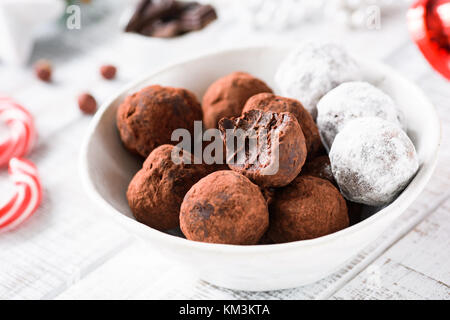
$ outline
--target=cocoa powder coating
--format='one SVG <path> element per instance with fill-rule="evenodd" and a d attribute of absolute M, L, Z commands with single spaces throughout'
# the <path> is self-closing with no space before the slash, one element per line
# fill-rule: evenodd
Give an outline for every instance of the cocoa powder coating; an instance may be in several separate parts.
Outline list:
<path fill-rule="evenodd" d="M 300 175 L 289 185 L 281 189 L 277 190 L 276 196 L 270 207 L 270 227 L 268 233 L 269 237 L 277 243 L 281 243 L 315 238 L 335 232 L 348 227 L 349 223 L 349 219 L 345 200 L 339 192 L 329 181 L 311 176 L 304 176 Z"/>
<path fill-rule="evenodd" d="M 244 175 L 261 187 L 281 187 L 290 183 L 300 172 L 305 161 L 307 153 L 304 135 L 295 117 L 290 113 L 265 112 L 257 109 L 248 112 L 238 118 L 222 119 L 218 124 L 227 147 L 227 163 L 231 169 Z M 252 136 L 240 136 L 237 140 L 232 136 L 240 130 Z M 239 144 L 239 140 L 246 139 Z M 234 146 L 234 150 L 229 148 Z"/>
<path fill-rule="evenodd" d="M 202 102 L 203 116 L 204 124 L 206 128 L 217 128 L 219 120 L 225 117 L 233 117 L 240 116 L 243 108 L 247 100 L 254 95 L 263 92 L 267 92 L 271 93 L 273 91 L 263 81 L 256 78 L 245 72 L 234 72 L 217 80 L 212 84 L 209 87 L 204 95 Z"/>
<path fill-rule="evenodd" d="M 332 173 L 330 160 L 327 155 L 317 157 L 306 163 L 302 169 L 302 175 L 309 175 L 324 179 L 329 181 L 337 187 L 337 184 Z"/>
<path fill-rule="evenodd" d="M 194 120 L 202 120 L 202 114 L 201 107 L 194 94 L 185 89 L 178 88 L 164 87 L 157 85 L 151 85 L 127 97 L 123 103 L 119 106 L 117 113 L 117 126 L 124 145 L 127 149 L 144 157 L 147 157 L 153 149 L 163 144 L 172 144 L 171 137 L 173 130 L 181 128 L 188 129 L 193 137 Z"/>
<path fill-rule="evenodd" d="M 243 109 L 242 113 L 252 110 L 257 109 L 265 111 L 270 111 L 279 113 L 284 112 L 290 112 L 295 116 L 302 129 L 305 139 L 308 155 L 308 159 L 312 159 L 320 153 L 323 148 L 318 128 L 309 112 L 308 112 L 298 100 L 288 98 L 275 95 L 271 93 L 261 93 L 253 96 L 247 100 Z"/>
<path fill-rule="evenodd" d="M 138 221 L 158 230 L 162 231 L 175 228 L 179 226 L 179 214 L 180 206 L 187 191 L 198 181 L 210 172 L 208 166 L 199 164 L 186 164 L 183 162 L 176 165 L 172 160 L 171 155 L 172 151 L 175 147 L 171 145 L 161 145 L 152 151 L 148 158 L 145 161 L 142 168 L 134 177 L 130 183 L 128 188 L 127 195 L 128 202 L 133 214 Z"/>
<path fill-rule="evenodd" d="M 267 229 L 269 221 L 269 215 L 266 202 L 258 187 L 247 178 L 240 174 L 229 170 L 227 171 L 216 171 L 197 182 L 187 193 L 181 206 L 180 215 L 180 227 L 187 239 L 211 243 L 243 245 L 250 245 L 257 244 Z"/>

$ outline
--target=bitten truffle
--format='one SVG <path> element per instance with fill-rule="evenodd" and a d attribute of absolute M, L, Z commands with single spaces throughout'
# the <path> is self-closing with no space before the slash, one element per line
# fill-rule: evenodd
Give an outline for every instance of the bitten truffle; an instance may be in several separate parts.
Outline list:
<path fill-rule="evenodd" d="M 138 221 L 158 230 L 162 231 L 175 228 L 179 226 L 179 210 L 184 197 L 188 190 L 197 182 L 209 173 L 209 167 L 199 164 L 188 164 L 181 161 L 177 164 L 172 160 L 172 152 L 176 147 L 169 145 L 161 145 L 152 151 L 148 158 L 145 161 L 142 168 L 134 177 L 128 186 L 127 197 L 131 209 L 135 217 Z M 192 157 L 186 152 L 187 158 Z M 174 159 L 178 157 L 175 154 Z M 179 156 L 178 160 L 182 160 Z"/>
<path fill-rule="evenodd" d="M 241 173 L 260 186 L 265 187 L 280 187 L 289 184 L 299 173 L 305 161 L 307 152 L 304 136 L 296 118 L 290 113 L 286 112 L 282 113 L 266 112 L 259 110 L 251 110 L 239 118 L 223 119 L 218 123 L 227 148 L 227 163 L 232 170 Z"/>
<path fill-rule="evenodd" d="M 304 176 L 300 175 L 289 185 L 283 188 L 277 190 L 275 199 L 270 206 L 270 227 L 268 233 L 269 237 L 277 243 L 281 243 L 315 238 L 335 232 L 348 227 L 349 223 L 349 219 L 345 200 L 339 192 L 329 181 L 311 176 Z"/>
<path fill-rule="evenodd" d="M 243 175 L 232 171 L 217 171 L 202 179 L 192 187 L 186 195 L 181 206 L 180 215 L 180 227 L 187 239 L 203 242 L 242 245 L 250 245 L 257 244 L 267 229 L 269 222 L 269 215 L 266 202 L 258 187 Z"/>
<path fill-rule="evenodd" d="M 194 120 L 202 120 L 201 107 L 194 94 L 187 90 L 178 88 L 164 87 L 157 85 L 152 85 L 141 90 L 127 97 L 123 103 L 119 106 L 117 113 L 117 126 L 124 145 L 127 149 L 144 157 L 147 157 L 153 149 L 163 144 L 172 144 L 171 137 L 173 131 L 181 128 L 189 130 L 193 137 Z"/>
<path fill-rule="evenodd" d="M 290 112 L 295 116 L 302 129 L 305 139 L 308 155 L 308 159 L 314 158 L 321 150 L 323 148 L 318 128 L 312 117 L 299 101 L 293 99 L 277 96 L 271 93 L 260 93 L 249 98 L 246 103 L 242 112 L 243 113 L 252 110 L 257 109 L 265 111 L 270 111 L 279 113 L 284 112 Z"/>
<path fill-rule="evenodd" d="M 202 103 L 203 115 L 204 124 L 206 128 L 217 128 L 219 120 L 225 117 L 235 117 L 240 116 L 245 103 L 253 95 L 263 92 L 267 92 L 271 93 L 273 91 L 264 82 L 254 77 L 247 73 L 241 72 L 234 72 L 217 80 L 212 84 L 208 88 L 204 95 Z"/>
<path fill-rule="evenodd" d="M 352 120 L 336 135 L 329 155 L 334 176 L 342 193 L 348 200 L 373 206 L 381 206 L 389 203 L 403 190 L 418 170 L 419 164 L 418 157 L 414 145 L 405 132 L 398 126 L 391 122 L 375 117 L 369 117 Z"/>

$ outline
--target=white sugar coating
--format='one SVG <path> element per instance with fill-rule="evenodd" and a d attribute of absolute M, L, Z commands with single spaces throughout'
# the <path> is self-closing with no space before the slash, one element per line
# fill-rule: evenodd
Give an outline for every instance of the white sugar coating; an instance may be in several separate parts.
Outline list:
<path fill-rule="evenodd" d="M 316 105 L 320 98 L 336 86 L 346 81 L 359 80 L 361 76 L 360 75 L 358 64 L 350 57 L 344 49 L 333 43 L 323 43 L 305 42 L 301 44 L 286 57 L 279 66 L 275 76 L 275 80 L 283 96 L 298 99 L 311 114 L 315 121 L 317 114 Z"/>
<path fill-rule="evenodd" d="M 379 89 L 368 83 L 356 81 L 357 82 L 346 82 L 329 91 L 326 95 L 321 98 L 317 105 L 318 114 L 317 119 L 317 123 L 322 140 L 328 151 L 337 133 L 350 121 L 357 118 L 366 117 L 378 117 L 393 122 L 405 129 L 403 113 L 401 110 L 389 96 Z"/>
<path fill-rule="evenodd" d="M 405 132 L 398 126 L 388 121 L 375 117 L 368 117 L 352 120 L 337 134 L 331 148 L 329 155 L 333 174 L 345 198 L 351 201 L 366 204 L 372 206 L 381 206 L 389 203 L 403 190 L 418 170 L 419 164 L 415 147 Z"/>

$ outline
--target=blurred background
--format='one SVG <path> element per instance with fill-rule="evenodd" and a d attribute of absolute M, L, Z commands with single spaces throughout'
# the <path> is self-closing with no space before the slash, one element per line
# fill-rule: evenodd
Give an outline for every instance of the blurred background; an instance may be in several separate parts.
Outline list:
<path fill-rule="evenodd" d="M 84 192 L 77 171 L 79 150 L 91 118 L 79 110 L 77 96 L 84 91 L 92 94 L 99 105 L 127 83 L 172 63 L 209 52 L 229 48 L 262 44 L 294 44 L 304 40 L 334 41 L 342 45 L 355 55 L 383 61 L 419 85 L 436 105 L 442 117 L 445 136 L 450 117 L 447 111 L 450 88 L 448 80 L 434 70 L 419 50 L 408 27 L 407 12 L 413 1 L 405 0 L 215 0 L 198 1 L 215 7 L 217 18 L 200 30 L 167 38 L 150 36 L 124 31 L 137 5 L 137 1 L 111 0 L 0 0 L 0 93 L 13 98 L 27 108 L 34 117 L 39 137 L 38 143 L 28 157 L 36 164 L 40 173 L 44 190 L 43 202 L 34 216 L 17 229 L 0 235 L 0 298 L 150 298 L 285 297 L 290 298 L 325 297 L 330 280 L 319 286 L 254 296 L 249 293 L 238 293 L 213 287 L 195 279 L 180 281 L 188 283 L 181 288 L 179 279 L 184 273 L 165 264 L 163 258 L 154 256 L 152 261 L 144 260 L 139 241 L 113 222 L 103 217 Z M 35 74 L 35 64 L 43 59 L 51 64 L 52 76 L 50 82 L 41 81 Z M 0 171 L 0 204 L 7 199 L 11 187 L 6 170 Z M 107 82 L 99 75 L 99 68 L 107 63 L 117 67 L 116 78 Z M 8 134 L 5 126 L 0 123 L 0 140 Z M 446 168 L 439 178 L 446 181 L 450 176 Z M 130 268 L 136 274 L 135 279 L 128 278 Z M 101 275 L 92 276 L 100 267 Z M 351 292 L 347 292 L 345 298 L 351 298 Z"/>

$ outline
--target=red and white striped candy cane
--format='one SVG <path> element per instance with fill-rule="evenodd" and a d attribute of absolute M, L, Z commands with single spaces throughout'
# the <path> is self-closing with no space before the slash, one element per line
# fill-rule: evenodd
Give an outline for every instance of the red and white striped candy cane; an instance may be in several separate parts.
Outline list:
<path fill-rule="evenodd" d="M 9 173 L 15 187 L 13 194 L 7 203 L 0 207 L 0 232 L 10 230 L 18 226 L 34 213 L 42 200 L 42 189 L 37 170 L 34 164 L 27 160 L 16 158 L 12 158 L 9 162 Z"/>
<path fill-rule="evenodd" d="M 4 141 L 0 143 L 0 167 L 7 165 L 9 160 L 14 157 L 21 157 L 27 154 L 33 146 L 37 136 L 32 116 L 27 110 L 10 98 L 0 95 L 0 120 L 4 121 L 9 128 L 9 137 Z"/>

